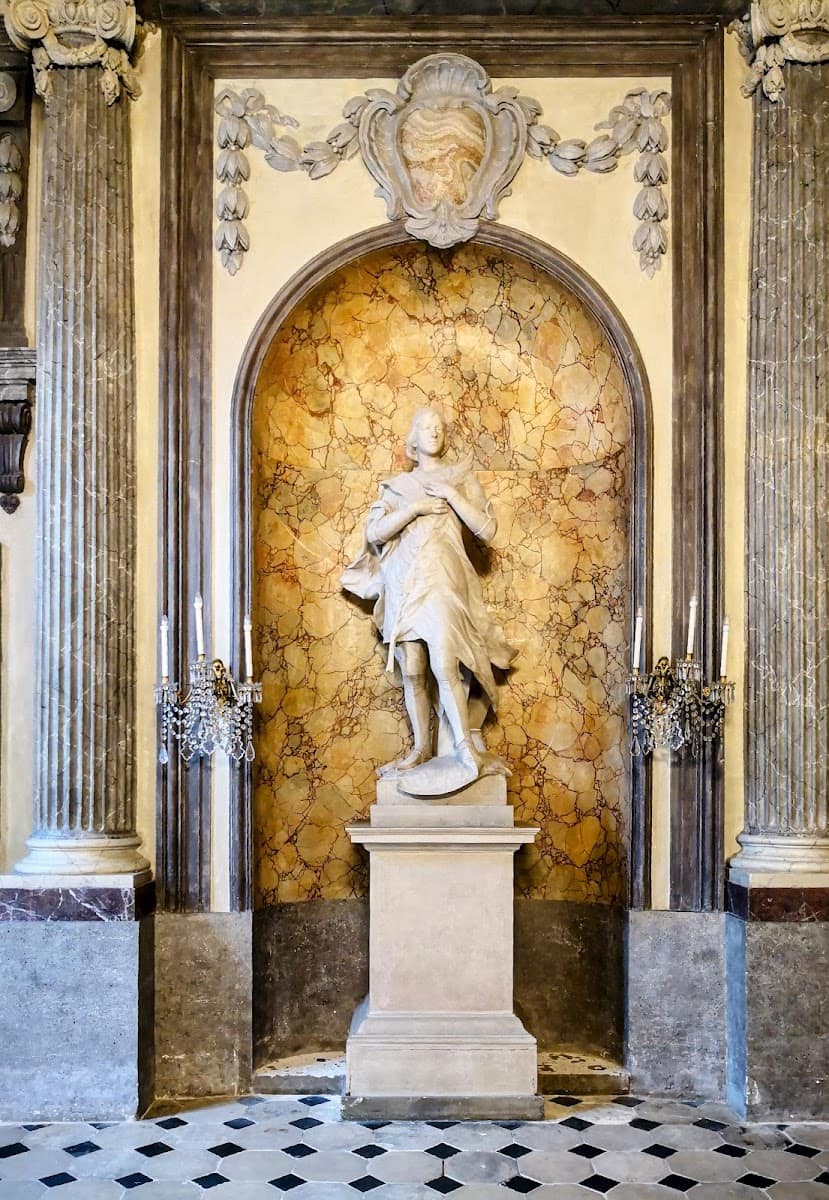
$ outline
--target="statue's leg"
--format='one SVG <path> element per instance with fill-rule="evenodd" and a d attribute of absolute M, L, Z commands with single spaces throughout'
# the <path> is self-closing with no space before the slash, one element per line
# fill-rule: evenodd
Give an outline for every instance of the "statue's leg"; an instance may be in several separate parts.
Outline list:
<path fill-rule="evenodd" d="M 437 684 L 440 702 L 451 728 L 455 744 L 455 752 L 458 758 L 467 765 L 479 771 L 483 760 L 471 737 L 468 710 L 467 690 L 462 680 L 458 660 L 433 648 L 430 660 L 430 665 Z"/>
<path fill-rule="evenodd" d="M 431 707 L 426 681 L 428 658 L 425 645 L 418 641 L 400 643 L 395 649 L 395 657 L 401 669 L 405 703 L 413 734 L 413 748 L 408 754 L 380 769 L 382 774 L 388 774 L 418 766 L 432 757 L 431 732 Z"/>

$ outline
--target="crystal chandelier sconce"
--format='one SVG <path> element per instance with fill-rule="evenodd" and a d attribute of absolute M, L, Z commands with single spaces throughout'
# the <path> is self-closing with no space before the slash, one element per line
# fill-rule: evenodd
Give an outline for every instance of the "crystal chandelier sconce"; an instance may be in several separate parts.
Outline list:
<path fill-rule="evenodd" d="M 197 595 L 194 602 L 197 649 L 197 658 L 189 665 L 189 689 L 184 696 L 169 678 L 169 623 L 166 615 L 161 619 L 160 634 L 161 682 L 155 689 L 155 700 L 160 709 L 160 739 L 158 759 L 163 765 L 169 761 L 169 748 L 171 739 L 178 743 L 178 754 L 187 765 L 196 756 L 210 756 L 217 750 L 223 751 L 231 760 L 251 762 L 255 756 L 252 738 L 253 704 L 262 700 L 262 686 L 252 678 L 251 622 L 247 615 L 244 620 L 245 680 L 237 682 L 220 659 L 207 660 L 204 648 L 203 603 L 201 595 Z"/>
<path fill-rule="evenodd" d="M 672 664 L 667 656 L 660 657 L 652 671 L 639 673 L 643 622 L 643 611 L 639 609 L 636 615 L 632 669 L 627 681 L 627 691 L 630 698 L 630 751 L 633 756 L 646 756 L 660 747 L 697 756 L 702 746 L 722 736 L 726 705 L 734 701 L 735 686 L 726 675 L 729 626 L 727 618 L 723 623 L 719 678 L 715 681 L 704 681 L 700 662 L 695 657 L 697 599 L 694 595 L 690 601 L 686 655 Z"/>

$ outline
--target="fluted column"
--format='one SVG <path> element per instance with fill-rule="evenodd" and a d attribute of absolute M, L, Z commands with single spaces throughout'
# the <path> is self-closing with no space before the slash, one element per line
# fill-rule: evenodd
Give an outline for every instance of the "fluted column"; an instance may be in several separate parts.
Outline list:
<path fill-rule="evenodd" d="M 829 879 L 829 381 L 829 3 L 763 3 L 752 6 L 754 115 L 753 228 L 749 358 L 747 515 L 746 818 L 740 853 L 731 863 L 731 879 L 745 884 L 762 875 L 767 885 L 823 886 Z"/>
<path fill-rule="evenodd" d="M 135 830 L 135 568 L 136 562 L 134 320 L 129 111 L 121 90 L 136 91 L 127 55 L 135 35 L 135 9 L 123 0 L 82 0 L 77 4 L 19 0 L 6 8 L 6 25 L 16 45 L 33 48 L 36 88 L 46 103 L 42 137 L 42 179 L 39 259 L 38 372 L 36 419 L 37 499 L 36 587 L 35 810 L 28 855 L 15 869 L 23 873 L 104 874 L 146 871 Z"/>

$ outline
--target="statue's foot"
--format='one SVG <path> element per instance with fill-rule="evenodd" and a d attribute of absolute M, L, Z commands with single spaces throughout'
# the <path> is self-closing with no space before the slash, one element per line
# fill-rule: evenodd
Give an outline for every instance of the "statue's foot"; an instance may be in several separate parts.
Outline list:
<path fill-rule="evenodd" d="M 480 774 L 484 762 L 483 757 L 474 744 L 471 738 L 467 738 L 462 741 L 456 746 L 455 753 L 457 760 L 466 768 L 471 772 L 474 772 L 473 778 L 478 778 Z"/>
<path fill-rule="evenodd" d="M 377 774 L 381 778 L 394 776 L 404 771 L 410 770 L 428 761 L 432 756 L 430 749 L 414 747 L 408 754 L 394 761 L 379 768 Z"/>
<path fill-rule="evenodd" d="M 484 777 L 488 775 L 510 777 L 512 773 L 506 762 L 496 755 L 486 752 L 484 756 L 480 774 Z"/>

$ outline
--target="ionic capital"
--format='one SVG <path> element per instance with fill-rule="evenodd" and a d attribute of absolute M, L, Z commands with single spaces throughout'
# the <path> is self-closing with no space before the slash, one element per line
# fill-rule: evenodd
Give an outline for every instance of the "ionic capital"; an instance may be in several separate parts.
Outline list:
<path fill-rule="evenodd" d="M 133 98 L 141 92 L 128 54 L 136 42 L 137 19 L 134 0 L 1 0 L 8 36 L 19 49 L 32 53 L 36 91 L 48 104 L 52 94 L 50 73 L 53 67 L 71 68 L 98 67 L 101 71 L 101 87 L 109 105 L 120 97 L 122 88 Z"/>
<path fill-rule="evenodd" d="M 772 101 L 778 101 L 786 87 L 782 68 L 786 62 L 813 63 L 829 61 L 829 0 L 752 0 L 750 13 L 740 20 L 733 22 L 730 28 L 740 38 L 743 55 L 750 64 L 750 73 L 742 89 L 745 95 L 750 95 L 761 85 L 766 96 Z"/>

